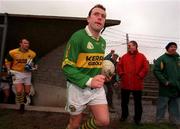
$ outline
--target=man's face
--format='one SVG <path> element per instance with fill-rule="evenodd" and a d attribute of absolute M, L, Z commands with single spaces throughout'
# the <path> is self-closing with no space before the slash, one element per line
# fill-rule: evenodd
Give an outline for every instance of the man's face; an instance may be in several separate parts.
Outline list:
<path fill-rule="evenodd" d="M 94 8 L 92 11 L 91 15 L 87 18 L 88 24 L 91 30 L 95 31 L 96 32 L 100 32 L 103 28 L 105 23 L 106 15 L 105 11 L 103 9 L 99 8 Z"/>
<path fill-rule="evenodd" d="M 117 55 L 113 55 L 112 58 L 114 61 L 117 61 L 118 56 Z"/>
<path fill-rule="evenodd" d="M 177 47 L 175 45 L 171 45 L 168 49 L 168 53 L 174 55 L 172 54 L 176 54 Z"/>
<path fill-rule="evenodd" d="M 20 44 L 21 49 L 26 50 L 30 49 L 29 48 L 29 41 L 25 39 L 24 38 Z"/>
<path fill-rule="evenodd" d="M 137 51 L 137 46 L 130 42 L 129 44 L 128 42 L 128 51 L 132 53 L 135 53 L 133 52 Z"/>

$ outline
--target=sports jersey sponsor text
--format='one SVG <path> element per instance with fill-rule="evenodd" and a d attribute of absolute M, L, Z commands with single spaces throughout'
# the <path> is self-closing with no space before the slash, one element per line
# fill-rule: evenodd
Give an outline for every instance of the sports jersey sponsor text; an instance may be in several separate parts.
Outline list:
<path fill-rule="evenodd" d="M 16 62 L 21 63 L 26 63 L 27 61 L 27 59 L 16 59 Z"/>
<path fill-rule="evenodd" d="M 78 59 L 76 65 L 77 67 L 86 68 L 100 68 L 102 67 L 102 63 L 104 58 L 104 54 L 100 53 L 80 53 L 78 57 Z"/>

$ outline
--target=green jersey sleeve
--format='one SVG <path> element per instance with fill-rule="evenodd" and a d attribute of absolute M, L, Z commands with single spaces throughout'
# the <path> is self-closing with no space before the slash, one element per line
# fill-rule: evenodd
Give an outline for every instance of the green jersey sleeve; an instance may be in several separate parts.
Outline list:
<path fill-rule="evenodd" d="M 86 87 L 86 83 L 89 79 L 90 78 L 87 74 L 83 73 L 79 70 L 80 69 L 76 67 L 76 63 L 78 58 L 78 56 L 81 51 L 82 43 L 81 39 L 82 41 L 82 39 L 80 34 L 76 32 L 76 33 L 72 35 L 72 36 L 68 42 L 65 50 L 63 63 L 62 65 L 62 69 L 68 81 L 72 82 L 73 83 L 82 88 L 85 88 Z"/>

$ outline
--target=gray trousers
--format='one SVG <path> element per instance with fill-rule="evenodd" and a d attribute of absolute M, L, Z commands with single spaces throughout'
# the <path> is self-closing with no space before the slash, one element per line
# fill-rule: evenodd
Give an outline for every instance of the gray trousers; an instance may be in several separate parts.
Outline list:
<path fill-rule="evenodd" d="M 171 98 L 169 97 L 159 96 L 159 99 L 157 105 L 156 120 L 158 121 L 162 121 L 160 120 L 164 119 L 165 114 L 166 110 L 167 107 L 168 109 L 168 111 L 170 120 L 173 124 L 180 125 L 180 97 L 175 97 Z"/>

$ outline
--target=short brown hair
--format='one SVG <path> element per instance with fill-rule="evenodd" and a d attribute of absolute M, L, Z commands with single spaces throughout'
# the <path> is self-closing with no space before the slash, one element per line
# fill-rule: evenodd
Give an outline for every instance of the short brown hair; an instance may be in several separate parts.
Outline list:
<path fill-rule="evenodd" d="M 93 7 L 91 9 L 88 14 L 89 17 L 91 14 L 93 9 L 95 8 L 99 8 L 105 11 L 106 11 L 106 9 L 103 5 L 99 4 L 98 4 Z"/>
<path fill-rule="evenodd" d="M 131 43 L 136 46 L 137 49 L 138 47 L 138 45 L 136 41 L 133 40 L 128 42 Z"/>
<path fill-rule="evenodd" d="M 29 41 L 29 40 L 25 38 L 21 38 L 19 41 L 19 43 L 22 43 L 24 39 L 25 40 Z"/>

